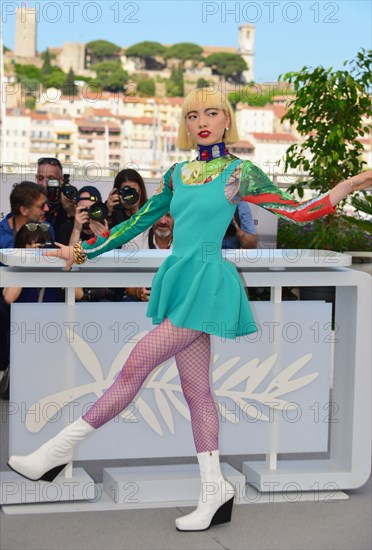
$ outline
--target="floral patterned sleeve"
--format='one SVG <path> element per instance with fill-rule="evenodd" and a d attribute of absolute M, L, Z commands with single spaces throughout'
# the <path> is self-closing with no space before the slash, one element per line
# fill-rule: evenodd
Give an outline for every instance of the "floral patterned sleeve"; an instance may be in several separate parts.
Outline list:
<path fill-rule="evenodd" d="M 274 213 L 280 217 L 300 224 L 304 224 L 315 219 L 335 212 L 336 208 L 332 206 L 328 193 L 324 194 L 312 199 L 301 202 L 295 200 L 292 196 L 278 188 L 259 167 L 249 161 L 244 161 L 242 168 L 240 182 L 240 196 L 242 200 L 258 205 Z"/>
<path fill-rule="evenodd" d="M 89 260 L 90 259 L 120 246 L 126 243 L 144 231 L 151 226 L 166 213 L 168 212 L 173 193 L 172 188 L 172 176 L 175 164 L 165 174 L 154 194 L 143 206 L 138 212 L 127 220 L 115 226 L 109 231 L 91 239 L 82 242 L 82 247 Z"/>

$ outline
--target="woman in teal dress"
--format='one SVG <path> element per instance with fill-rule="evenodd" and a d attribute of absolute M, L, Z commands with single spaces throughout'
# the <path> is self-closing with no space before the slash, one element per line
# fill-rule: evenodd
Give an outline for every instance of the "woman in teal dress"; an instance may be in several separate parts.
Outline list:
<path fill-rule="evenodd" d="M 367 187 L 371 181 L 371 171 L 360 174 L 342 182 L 325 195 L 300 203 L 278 189 L 260 169 L 250 161 L 244 161 L 230 154 L 225 144 L 237 142 L 238 136 L 233 112 L 225 96 L 213 89 L 203 88 L 191 92 L 184 100 L 178 138 L 179 149 L 198 147 L 197 160 L 174 165 L 167 171 L 155 193 L 135 215 L 104 234 L 71 247 L 61 245 L 59 251 L 47 251 L 47 255 L 58 255 L 65 260 L 68 271 L 74 262 L 80 264 L 129 241 L 149 227 L 169 210 L 175 222 L 172 253 L 163 263 L 154 278 L 147 314 L 157 326 L 138 342 L 113 384 L 84 415 L 28 456 L 11 456 L 8 465 L 27 479 L 51 481 L 72 460 L 74 445 L 123 411 L 133 400 L 151 371 L 170 357 L 175 356 L 183 393 L 190 409 L 191 422 L 201 477 L 201 491 L 197 509 L 190 514 L 176 520 L 176 528 L 183 531 L 207 530 L 211 525 L 230 521 L 235 489 L 222 477 L 219 460 L 218 441 L 219 422 L 209 382 L 211 332 L 230 339 L 256 331 L 256 327 L 245 291 L 234 265 L 222 258 L 221 243 L 239 201 L 244 200 L 257 204 L 281 217 L 300 223 L 304 223 L 333 212 L 336 204 L 354 190 Z M 214 490 L 208 492 L 213 483 Z"/>

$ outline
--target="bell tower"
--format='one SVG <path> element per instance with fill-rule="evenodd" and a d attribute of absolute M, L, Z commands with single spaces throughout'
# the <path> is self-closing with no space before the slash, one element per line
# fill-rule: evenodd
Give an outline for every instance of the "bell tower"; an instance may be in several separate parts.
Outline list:
<path fill-rule="evenodd" d="M 239 52 L 240 54 L 246 62 L 248 69 L 243 72 L 242 76 L 245 82 L 248 83 L 254 80 L 254 56 L 255 26 L 250 24 L 246 24 L 239 27 L 239 38 L 238 36 Z"/>

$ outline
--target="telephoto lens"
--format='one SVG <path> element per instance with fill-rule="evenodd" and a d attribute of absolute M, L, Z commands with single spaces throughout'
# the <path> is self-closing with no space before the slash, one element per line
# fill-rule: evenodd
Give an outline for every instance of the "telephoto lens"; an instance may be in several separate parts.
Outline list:
<path fill-rule="evenodd" d="M 106 205 L 105 204 L 101 202 L 97 202 L 90 206 L 87 210 L 90 219 L 91 219 L 95 221 L 102 222 L 107 218 L 108 214 L 108 209 Z"/>
<path fill-rule="evenodd" d="M 62 193 L 69 199 L 71 200 L 75 200 L 77 195 L 78 191 L 76 187 L 67 183 L 64 183 L 61 188 Z"/>
<path fill-rule="evenodd" d="M 116 190 L 116 191 L 120 196 L 124 204 L 124 205 L 131 206 L 137 203 L 139 199 L 139 195 L 137 191 L 132 187 L 128 186 L 124 186 L 124 187 Z M 115 206 L 115 209 L 120 210 L 123 206 L 120 204 Z"/>

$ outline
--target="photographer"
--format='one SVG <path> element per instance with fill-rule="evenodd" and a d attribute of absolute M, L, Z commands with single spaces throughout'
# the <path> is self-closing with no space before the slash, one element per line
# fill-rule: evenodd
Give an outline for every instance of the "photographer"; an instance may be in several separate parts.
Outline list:
<path fill-rule="evenodd" d="M 74 244 L 81 240 L 85 240 L 103 233 L 108 230 L 107 213 L 107 208 L 102 202 L 101 194 L 98 189 L 92 186 L 84 186 L 78 192 L 76 198 L 76 204 L 75 215 L 62 225 L 57 235 L 57 241 L 63 244 Z M 96 211 L 98 215 L 90 218 L 89 211 L 94 215 Z M 96 210 L 91 207 L 97 207 Z"/>
<path fill-rule="evenodd" d="M 57 233 L 61 225 L 66 222 L 69 218 L 74 216 L 75 210 L 75 201 L 77 190 L 75 187 L 69 184 L 69 175 L 63 175 L 63 168 L 61 163 L 57 158 L 51 157 L 43 157 L 38 159 L 37 164 L 37 172 L 35 176 L 38 184 L 43 186 L 46 190 L 48 200 L 49 212 L 47 218 L 54 228 Z"/>
<path fill-rule="evenodd" d="M 57 242 L 72 245 L 82 240 L 86 240 L 94 236 L 97 236 L 108 231 L 108 227 L 107 216 L 108 212 L 107 207 L 102 201 L 101 195 L 98 189 L 92 186 L 84 186 L 78 192 L 76 199 L 76 207 L 75 216 L 62 225 L 58 235 Z M 117 288 L 77 288 L 75 294 L 76 300 L 81 300 L 94 302 L 99 301 L 120 301 L 124 294 L 124 290 Z"/>
<path fill-rule="evenodd" d="M 14 239 L 18 229 L 26 223 L 33 221 L 40 222 L 46 221 L 49 210 L 45 188 L 33 182 L 25 181 L 14 185 L 10 197 L 10 203 L 11 211 L 0 223 L 0 248 L 14 248 Z M 54 232 L 52 226 L 50 229 L 52 240 L 54 240 Z"/>
<path fill-rule="evenodd" d="M 108 219 L 110 228 L 128 219 L 140 209 L 148 201 L 145 185 L 142 177 L 135 169 L 122 169 L 116 176 L 114 182 L 114 187 L 110 193 L 106 202 L 108 210 Z"/>

